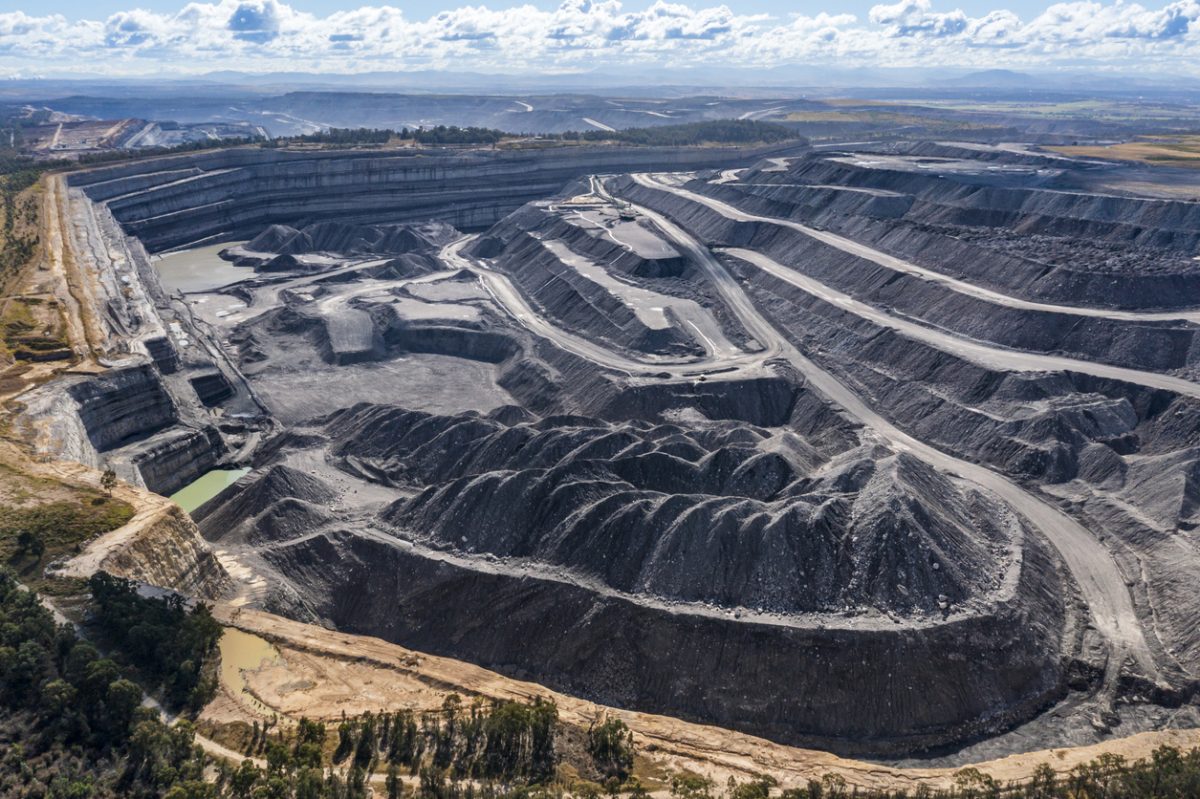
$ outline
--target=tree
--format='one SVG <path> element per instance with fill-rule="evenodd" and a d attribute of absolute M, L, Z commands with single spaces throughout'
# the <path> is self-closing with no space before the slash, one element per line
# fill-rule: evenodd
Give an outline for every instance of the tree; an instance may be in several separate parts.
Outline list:
<path fill-rule="evenodd" d="M 955 785 L 962 793 L 963 799 L 993 799 L 999 797 L 1000 785 L 994 778 L 973 767 L 967 767 L 955 772 Z"/>
<path fill-rule="evenodd" d="M 846 780 L 841 774 L 826 774 L 822 776 L 820 783 L 822 794 L 830 799 L 838 799 L 846 795 Z"/>
<path fill-rule="evenodd" d="M 771 789 L 776 783 L 772 778 L 765 777 L 741 783 L 736 783 L 731 776 L 730 781 L 730 788 L 727 794 L 728 799 L 769 799 Z"/>
<path fill-rule="evenodd" d="M 296 768 L 310 768 L 319 769 L 322 764 L 322 753 L 324 742 L 326 738 L 326 729 L 324 724 L 312 721 L 306 717 L 302 717 L 298 724 L 293 759 Z"/>
<path fill-rule="evenodd" d="M 14 555 L 14 560 L 18 560 L 28 553 L 38 536 L 30 530 L 26 529 L 19 532 L 16 538 L 17 549 Z"/>
<path fill-rule="evenodd" d="M 272 741 L 267 744 L 266 751 L 267 773 L 274 776 L 290 773 L 293 765 L 292 755 L 284 744 L 277 741 Z"/>
<path fill-rule="evenodd" d="M 355 767 L 369 772 L 376 757 L 378 747 L 375 721 L 372 715 L 367 712 L 361 724 L 361 733 L 355 749 L 354 762 Z"/>
<path fill-rule="evenodd" d="M 333 756 L 334 763 L 340 763 L 350 756 L 351 753 L 356 751 L 356 724 L 348 720 L 343 720 L 338 727 L 338 744 Z"/>
<path fill-rule="evenodd" d="M 1054 794 L 1057 780 L 1055 770 L 1047 763 L 1043 762 L 1035 768 L 1030 781 L 1028 795 L 1037 799 L 1050 799 Z"/>
<path fill-rule="evenodd" d="M 390 763 L 387 770 L 385 785 L 388 799 L 402 799 L 404 793 L 402 780 L 399 773 L 398 766 L 394 763 Z"/>
<path fill-rule="evenodd" d="M 295 786 L 295 799 L 320 799 L 324 794 L 325 785 L 322 769 L 318 767 L 304 767 L 297 773 Z"/>
<path fill-rule="evenodd" d="M 614 777 L 623 782 L 628 777 L 634 763 L 634 751 L 632 733 L 624 722 L 616 718 L 606 718 L 603 722 L 590 726 L 588 733 L 588 750 L 598 770 L 606 777 Z"/>
<path fill-rule="evenodd" d="M 128 679 L 121 678 L 110 682 L 106 689 L 105 706 L 109 728 L 116 734 L 123 738 L 128 735 L 129 730 L 135 719 L 143 698 L 143 693 L 140 687 Z"/>
<path fill-rule="evenodd" d="M 110 498 L 117 484 L 117 474 L 110 465 L 107 465 L 100 479 L 100 485 Z"/>
<path fill-rule="evenodd" d="M 233 796 L 239 799 L 248 799 L 255 785 L 261 777 L 261 772 L 251 760 L 247 759 L 234 771 L 230 778 L 230 785 Z"/>
<path fill-rule="evenodd" d="M 709 799 L 711 795 L 712 781 L 700 775 L 688 773 L 680 773 L 672 776 L 670 783 L 670 795 L 676 799 Z"/>

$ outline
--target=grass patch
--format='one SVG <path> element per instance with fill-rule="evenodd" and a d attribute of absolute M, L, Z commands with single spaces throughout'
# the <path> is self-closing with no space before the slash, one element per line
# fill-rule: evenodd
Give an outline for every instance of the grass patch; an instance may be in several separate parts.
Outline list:
<path fill-rule="evenodd" d="M 24 298 L 15 298 L 7 303 L 3 316 L 0 320 L 0 326 L 6 339 L 10 339 L 28 333 L 34 329 L 36 324 L 31 303 Z"/>
<path fill-rule="evenodd" d="M 32 504 L 0 504 L 0 561 L 8 564 L 23 580 L 43 590 L 42 579 L 46 565 L 62 557 L 77 554 L 85 541 L 124 525 L 134 514 L 134 509 L 128 503 L 108 497 L 101 493 L 79 489 L 76 497 Z M 21 501 L 20 489 L 14 500 Z M 64 591 L 68 586 L 59 586 Z"/>
<path fill-rule="evenodd" d="M 13 297 L 3 302 L 3 314 L 0 318 L 0 340 L 5 351 L 18 361 L 55 360 L 72 357 L 66 334 L 66 327 L 58 303 L 38 297 Z"/>

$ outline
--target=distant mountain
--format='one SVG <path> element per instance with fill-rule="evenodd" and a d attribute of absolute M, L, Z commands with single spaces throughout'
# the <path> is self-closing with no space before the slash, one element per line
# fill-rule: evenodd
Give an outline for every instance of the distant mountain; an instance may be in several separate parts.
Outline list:
<path fill-rule="evenodd" d="M 973 72 L 947 81 L 946 85 L 966 87 L 988 87 L 1012 89 L 1017 88 L 1035 88 L 1040 80 L 1031 74 L 1004 69 L 992 69 Z"/>
<path fill-rule="evenodd" d="M 0 100 L 43 100 L 78 95 L 136 100 L 190 97 L 218 102 L 280 95 L 295 91 L 374 92 L 414 95 L 490 95 L 522 98 L 532 95 L 585 94 L 614 98 L 681 98 L 707 95 L 746 99 L 856 97 L 901 98 L 965 96 L 1019 98 L 1027 93 L 1148 94 L 1178 95 L 1200 92 L 1200 81 L 1190 77 L 1148 74 L 1133 76 L 1081 70 L 1029 73 L 1005 69 L 976 70 L 937 68 L 844 68 L 799 64 L 765 68 L 702 67 L 676 68 L 618 67 L 556 74 L 512 74 L 438 70 L 353 73 L 276 72 L 260 73 L 225 70 L 192 75 L 166 73 L 136 77 L 101 78 L 69 74 L 49 75 L 40 79 L 11 79 L 0 82 Z"/>

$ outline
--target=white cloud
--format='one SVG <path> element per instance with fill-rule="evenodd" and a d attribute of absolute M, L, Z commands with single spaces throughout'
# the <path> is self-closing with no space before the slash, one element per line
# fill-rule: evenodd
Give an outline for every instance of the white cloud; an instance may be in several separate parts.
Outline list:
<path fill-rule="evenodd" d="M 901 0 L 893 5 L 878 5 L 872 8 L 869 15 L 869 20 L 877 25 L 884 26 L 888 36 L 929 36 L 934 37 L 953 36 L 963 33 L 968 27 L 968 18 L 962 10 L 955 10 L 945 13 L 932 12 L 930 0 Z"/>
<path fill-rule="evenodd" d="M 130 9 L 101 20 L 71 20 L 59 15 L 36 16 L 22 11 L 0 13 L 0 65 L 26 72 L 58 67 L 122 73 L 167 68 L 201 71 L 214 68 L 367 70 L 422 68 L 548 70 L 623 64 L 770 66 L 785 63 L 833 63 L 842 59 L 856 66 L 929 64 L 1047 66 L 1087 63 L 1139 67 L 1152 63 L 1179 71 L 1200 72 L 1200 0 L 1176 0 L 1156 9 L 1120 0 L 1057 3 L 1027 21 L 1003 7 L 973 18 L 958 8 L 935 8 L 931 0 L 905 0 L 873 7 L 865 20 L 843 12 L 797 15 L 784 19 L 738 13 L 726 5 L 697 5 L 659 0 L 644 10 L 626 11 L 618 0 L 565 0 L 558 8 L 467 6 L 451 8 L 425 19 L 411 19 L 395 6 L 366 6 L 321 17 L 295 9 L 280 0 L 221 0 L 189 3 L 173 14 Z"/>

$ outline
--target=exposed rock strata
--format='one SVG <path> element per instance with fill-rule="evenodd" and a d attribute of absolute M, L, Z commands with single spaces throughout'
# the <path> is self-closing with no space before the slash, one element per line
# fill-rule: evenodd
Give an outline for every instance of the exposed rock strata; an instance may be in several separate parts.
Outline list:
<path fill-rule="evenodd" d="M 570 180 L 593 172 L 621 172 L 642 169 L 689 169 L 721 166 L 755 157 L 756 153 L 786 152 L 789 148 L 692 148 L 574 147 L 531 151 L 472 151 L 456 155 L 421 151 L 344 151 L 298 152 L 282 150 L 234 149 L 123 164 L 72 174 L 72 185 L 83 187 L 93 200 L 105 203 L 118 220 L 152 252 L 212 239 L 250 238 L 272 224 L 296 225 L 335 220 L 367 224 L 437 219 L 460 229 L 484 228 L 526 202 L 551 195 Z"/>

